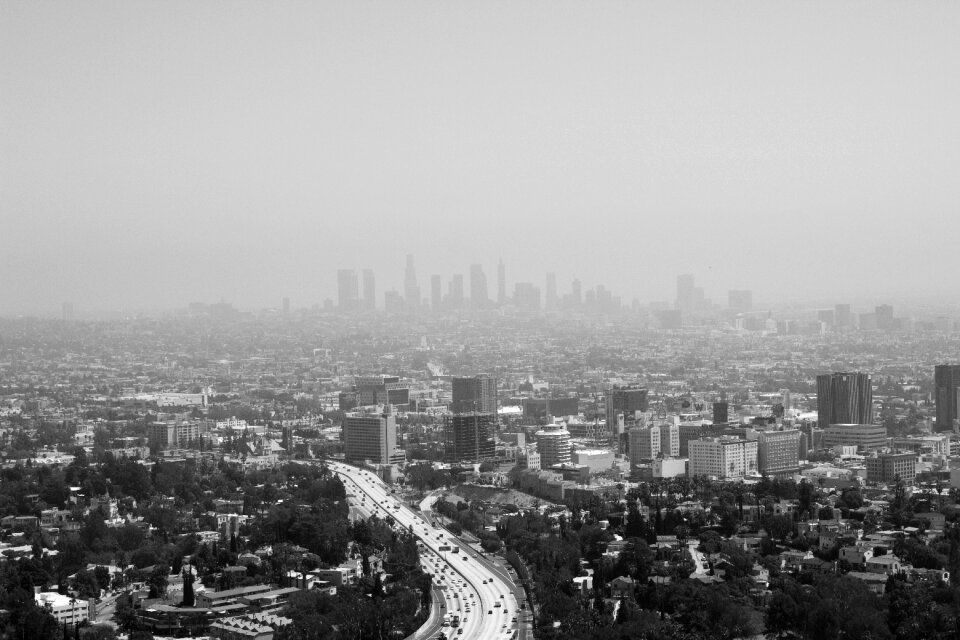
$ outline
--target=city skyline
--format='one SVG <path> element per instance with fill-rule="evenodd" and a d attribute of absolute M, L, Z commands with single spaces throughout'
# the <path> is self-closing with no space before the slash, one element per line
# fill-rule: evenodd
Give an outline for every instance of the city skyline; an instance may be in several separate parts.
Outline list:
<path fill-rule="evenodd" d="M 735 288 L 704 289 L 694 274 L 684 273 L 673 276 L 673 296 L 656 299 L 632 298 L 610 290 L 602 281 L 586 285 L 575 274 L 569 281 L 557 283 L 557 272 L 540 273 L 540 278 L 511 279 L 506 277 L 507 265 L 499 258 L 494 264 L 497 281 L 492 287 L 484 263 L 475 263 L 459 272 L 426 273 L 418 277 L 414 268 L 415 254 L 407 254 L 402 279 L 394 278 L 387 286 L 373 268 L 358 266 L 336 268 L 329 283 L 333 288 L 292 303 L 289 296 L 250 305 L 237 304 L 215 293 L 201 299 L 182 300 L 170 306 L 145 305 L 132 308 L 137 312 L 171 312 L 195 303 L 206 304 L 226 303 L 244 310 L 281 309 L 288 313 L 293 309 L 334 308 L 340 311 L 392 311 L 421 312 L 513 306 L 528 311 L 545 311 L 596 305 L 598 293 L 608 297 L 606 311 L 640 309 L 654 312 L 670 309 L 681 311 L 685 318 L 712 311 L 730 311 L 757 317 L 774 310 L 797 309 L 815 312 L 819 320 L 838 328 L 851 327 L 854 321 L 868 315 L 871 328 L 895 329 L 895 316 L 906 309 L 909 317 L 919 308 L 935 309 L 942 317 L 952 317 L 951 309 L 960 316 L 960 301 L 944 296 L 879 296 L 850 295 L 842 302 L 832 298 L 800 300 L 777 300 L 751 289 Z M 64 319 L 75 319 L 91 313 L 111 315 L 125 308 L 103 309 L 82 305 L 71 299 L 20 312 L 0 310 L 0 317 L 19 315 L 58 316 Z M 480 291 L 474 299 L 470 271 L 479 278 Z M 420 303 L 411 306 L 407 298 L 413 291 Z M 452 301 L 459 294 L 460 302 Z M 389 270 L 395 275 L 400 269 Z"/>
<path fill-rule="evenodd" d="M 11 1 L 0 19 L 0 76 L 8 89 L 0 99 L 3 232 L 0 236 L 0 314 L 56 311 L 65 300 L 85 309 L 173 308 L 195 300 L 229 300 L 245 308 L 277 305 L 283 297 L 302 308 L 336 296 L 336 270 L 354 264 L 378 273 L 377 291 L 403 290 L 402 257 L 415 253 L 422 293 L 427 273 L 467 273 L 470 264 L 483 264 L 489 293 L 497 295 L 497 259 L 504 260 L 510 280 L 542 285 L 543 272 L 556 272 L 558 284 L 579 278 L 588 287 L 601 283 L 627 300 L 672 300 L 674 275 L 692 272 L 707 291 L 752 290 L 758 306 L 778 301 L 953 295 L 947 274 L 960 270 L 960 256 L 952 249 L 960 187 L 958 150 L 960 93 L 949 78 L 959 75 L 960 43 L 955 36 L 960 8 L 946 3 L 915 9 L 895 2 L 872 3 L 869 13 L 849 3 L 629 5 L 511 3 L 488 11 L 475 4 L 313 4 L 284 11 L 250 1 L 223 8 L 165 3 L 51 5 Z"/>

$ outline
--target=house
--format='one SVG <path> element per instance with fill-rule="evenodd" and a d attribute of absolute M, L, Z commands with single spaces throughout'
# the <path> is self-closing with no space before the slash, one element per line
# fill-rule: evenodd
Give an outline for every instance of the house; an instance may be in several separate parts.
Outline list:
<path fill-rule="evenodd" d="M 870 591 L 878 595 L 883 596 L 887 580 L 887 576 L 877 573 L 854 571 L 846 573 L 847 577 L 857 580 L 864 584 Z"/>
<path fill-rule="evenodd" d="M 811 551 L 802 552 L 789 550 L 791 551 L 785 551 L 780 554 L 781 564 L 781 569 L 787 571 L 799 571 L 802 566 L 802 561 L 806 559 L 810 559 L 814 557 Z"/>
<path fill-rule="evenodd" d="M 580 576 L 572 579 L 572 581 L 578 594 L 582 597 L 588 597 L 593 588 L 593 576 Z"/>
<path fill-rule="evenodd" d="M 311 573 L 319 580 L 337 587 L 341 587 L 346 584 L 354 584 L 357 580 L 357 576 L 355 572 L 351 567 L 340 567 L 325 569 L 317 569 Z"/>
<path fill-rule="evenodd" d="M 802 570 L 818 573 L 827 573 L 834 572 L 836 567 L 836 563 L 825 561 L 815 557 L 811 557 L 800 560 L 800 565 Z"/>
<path fill-rule="evenodd" d="M 950 578 L 950 574 L 948 571 L 936 569 L 912 568 L 908 571 L 911 581 L 928 581 L 936 583 L 941 582 L 949 584 Z"/>
<path fill-rule="evenodd" d="M 868 559 L 873 558 L 874 552 L 873 546 L 869 544 L 856 544 L 856 545 L 841 547 L 839 550 L 839 560 L 847 562 L 856 567 L 863 568 L 865 563 Z"/>
<path fill-rule="evenodd" d="M 759 586 L 766 588 L 769 583 L 769 570 L 755 562 L 751 570 L 751 579 Z"/>
<path fill-rule="evenodd" d="M 889 575 L 899 574 L 905 570 L 906 565 L 898 558 L 891 554 L 868 558 L 864 563 L 865 570 L 868 572 Z"/>
<path fill-rule="evenodd" d="M 619 576 L 613 580 L 608 585 L 610 589 L 612 597 L 616 598 L 621 597 L 632 597 L 637 587 L 637 581 L 631 578 L 623 576 Z"/>

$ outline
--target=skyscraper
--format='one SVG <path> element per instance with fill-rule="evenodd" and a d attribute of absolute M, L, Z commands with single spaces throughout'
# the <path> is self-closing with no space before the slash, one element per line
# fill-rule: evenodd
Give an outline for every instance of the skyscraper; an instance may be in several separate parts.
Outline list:
<path fill-rule="evenodd" d="M 464 303 L 464 276 L 461 274 L 454 274 L 449 285 L 448 296 L 448 307 L 453 310 L 458 310 L 462 308 Z"/>
<path fill-rule="evenodd" d="M 772 475 L 793 475 L 799 470 L 799 453 L 801 433 L 796 429 L 792 430 L 760 432 L 757 436 L 758 444 L 758 464 L 760 473 Z"/>
<path fill-rule="evenodd" d="M 414 265 L 414 258 L 412 254 L 407 254 L 406 263 L 404 285 L 404 303 L 406 308 L 411 311 L 417 310 L 421 307 L 420 290 L 417 281 Z"/>
<path fill-rule="evenodd" d="M 355 311 L 359 306 L 359 285 L 356 271 L 352 269 L 340 269 L 338 272 L 338 308 L 342 311 Z"/>
<path fill-rule="evenodd" d="M 556 283 L 556 274 L 552 272 L 546 274 L 546 289 L 545 293 L 546 297 L 546 308 L 549 310 L 556 309 L 558 301 Z"/>
<path fill-rule="evenodd" d="M 376 309 L 376 299 L 375 276 L 373 270 L 369 269 L 363 269 L 363 305 L 365 310 L 372 311 Z"/>
<path fill-rule="evenodd" d="M 728 293 L 728 305 L 731 310 L 739 312 L 747 312 L 752 311 L 752 292 L 748 290 L 730 290 Z"/>
<path fill-rule="evenodd" d="M 496 378 L 485 374 L 481 374 L 473 377 L 452 377 L 452 397 L 451 410 L 456 413 L 475 411 L 496 416 L 498 412 L 497 397 L 497 385 Z"/>
<path fill-rule="evenodd" d="M 677 277 L 677 291 L 675 304 L 675 308 L 683 314 L 688 314 L 694 311 L 695 303 L 695 295 L 694 276 L 690 274 L 684 274 Z"/>
<path fill-rule="evenodd" d="M 541 459 L 541 467 L 545 468 L 553 465 L 569 463 L 571 450 L 569 431 L 561 424 L 545 425 L 545 427 L 535 433 L 537 449 Z"/>
<path fill-rule="evenodd" d="M 483 308 L 487 306 L 489 302 L 489 297 L 487 287 L 487 281 L 481 264 L 472 264 L 470 272 L 471 302 L 474 308 Z"/>
<path fill-rule="evenodd" d="M 867 373 L 838 373 L 817 375 L 818 427 L 825 428 L 834 424 L 849 424 L 868 425 L 873 423 L 871 378 Z"/>
<path fill-rule="evenodd" d="M 540 293 L 540 289 L 531 283 L 516 283 L 513 299 L 514 305 L 518 308 L 525 311 L 539 311 L 541 307 Z"/>
<path fill-rule="evenodd" d="M 581 307 L 583 302 L 582 295 L 582 283 L 578 278 L 574 278 L 572 285 L 572 295 L 573 305 L 577 308 Z"/>
<path fill-rule="evenodd" d="M 847 329 L 851 328 L 852 324 L 851 306 L 848 304 L 836 304 L 834 311 L 834 326 L 838 329 Z"/>
<path fill-rule="evenodd" d="M 506 290 L 506 283 L 505 266 L 501 258 L 498 263 L 497 281 L 498 285 L 497 304 L 501 306 L 507 303 Z"/>
<path fill-rule="evenodd" d="M 383 414 L 347 414 L 343 419 L 342 425 L 345 459 L 349 461 L 359 461 L 369 460 L 381 464 L 386 464 L 390 462 L 390 458 L 396 448 L 396 426 L 395 419 L 388 406 Z"/>
<path fill-rule="evenodd" d="M 645 412 L 648 408 L 648 389 L 637 386 L 615 386 L 610 390 L 606 392 L 606 412 L 607 428 L 610 433 L 617 433 L 618 415 L 622 413 L 627 423 L 635 421 L 636 412 Z"/>
<path fill-rule="evenodd" d="M 884 304 L 875 307 L 875 313 L 877 328 L 881 330 L 887 331 L 894 328 L 893 306 Z"/>
<path fill-rule="evenodd" d="M 438 313 L 441 311 L 442 303 L 442 279 L 440 275 L 433 275 L 431 278 L 431 308 L 434 313 Z"/>
<path fill-rule="evenodd" d="M 960 396 L 960 365 L 936 365 L 935 372 L 936 431 L 943 432 L 955 431 L 955 423 L 958 418 L 958 396 Z"/>
<path fill-rule="evenodd" d="M 497 420 L 493 414 L 480 412 L 467 412 L 446 415 L 444 421 L 447 460 L 453 462 L 459 461 L 480 462 L 495 457 L 494 426 Z"/>
<path fill-rule="evenodd" d="M 657 427 L 636 427 L 630 429 L 628 437 L 629 443 L 630 460 L 633 465 L 641 464 L 642 462 L 651 460 L 661 453 L 661 430 Z"/>

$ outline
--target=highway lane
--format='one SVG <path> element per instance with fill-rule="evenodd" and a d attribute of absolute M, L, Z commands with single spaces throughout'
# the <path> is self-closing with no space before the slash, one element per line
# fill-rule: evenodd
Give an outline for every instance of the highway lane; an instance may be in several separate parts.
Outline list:
<path fill-rule="evenodd" d="M 510 583 L 503 576 L 478 562 L 477 553 L 443 529 L 430 525 L 418 514 L 391 495 L 390 488 L 371 472 L 337 462 L 330 462 L 329 467 L 340 476 L 347 488 L 366 513 L 376 513 L 381 517 L 391 516 L 398 525 L 414 533 L 424 545 L 421 550 L 427 570 L 434 574 L 434 581 L 446 587 L 444 604 L 446 613 L 459 615 L 462 621 L 459 628 L 443 627 L 444 637 L 467 640 L 478 639 L 487 640 L 512 638 L 517 627 L 513 620 L 518 615 L 518 604 Z M 459 547 L 455 554 L 452 547 Z"/>

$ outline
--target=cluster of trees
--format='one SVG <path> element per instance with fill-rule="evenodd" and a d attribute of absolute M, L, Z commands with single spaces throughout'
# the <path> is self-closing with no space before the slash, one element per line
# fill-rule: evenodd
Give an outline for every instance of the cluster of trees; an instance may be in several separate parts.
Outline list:
<path fill-rule="evenodd" d="M 751 487 L 694 478 L 645 484 L 623 496 L 621 490 L 568 504 L 570 517 L 530 514 L 502 519 L 497 532 L 507 547 L 506 557 L 532 591 L 537 607 L 538 636 L 553 638 L 649 637 L 730 639 L 765 632 L 783 637 L 824 638 L 854 637 L 897 638 L 956 637 L 960 622 L 960 589 L 941 584 L 890 580 L 883 596 L 874 595 L 863 583 L 843 575 L 850 567 L 841 562 L 838 573 L 781 575 L 779 554 L 785 546 L 805 550 L 810 546 L 805 536 L 797 535 L 800 520 L 847 517 L 868 531 L 903 524 L 924 527 L 924 513 L 935 498 L 892 490 L 890 510 L 879 518 L 857 510 L 867 502 L 859 489 L 846 489 L 830 499 L 836 507 L 822 507 L 829 496 L 817 484 L 766 479 Z M 960 571 L 960 506 L 940 504 L 949 526 L 941 539 L 902 538 L 893 551 L 916 567 L 949 570 L 952 577 Z M 714 585 L 687 579 L 694 569 L 683 546 L 686 537 L 699 538 L 700 551 L 722 556 L 724 581 Z M 758 554 L 749 554 L 726 539 L 733 533 L 756 533 L 763 528 L 767 534 Z M 633 578 L 638 585 L 634 595 L 612 603 L 606 585 L 618 575 Z M 595 588 L 588 598 L 580 596 L 571 580 L 587 566 L 593 567 Z M 615 559 L 602 554 L 615 532 L 625 540 L 625 549 Z M 756 564 L 770 571 L 769 591 L 761 590 L 751 576 Z M 799 507 L 790 515 L 774 515 L 773 502 L 794 499 Z M 705 512 L 678 509 L 679 504 L 692 498 L 711 505 Z M 680 551 L 656 544 L 658 535 L 676 534 Z M 764 507 L 764 518 L 745 517 L 747 507 Z M 835 560 L 838 550 L 814 550 L 822 559 Z M 642 505 L 650 508 L 650 519 L 641 514 Z M 599 528 L 599 520 L 608 520 L 608 529 Z"/>
<path fill-rule="evenodd" d="M 422 625 L 429 613 L 432 578 L 420 568 L 416 538 L 412 533 L 394 529 L 392 521 L 374 516 L 368 520 L 355 522 L 350 529 L 354 549 L 362 558 L 363 577 L 358 585 L 340 587 L 334 596 L 308 591 L 294 595 L 284 612 L 294 622 L 277 633 L 277 640 L 335 640 L 351 638 L 368 638 L 407 637 Z M 383 572 L 392 578 L 388 583 L 384 583 L 382 574 L 373 570 L 370 557 L 382 558 Z"/>

